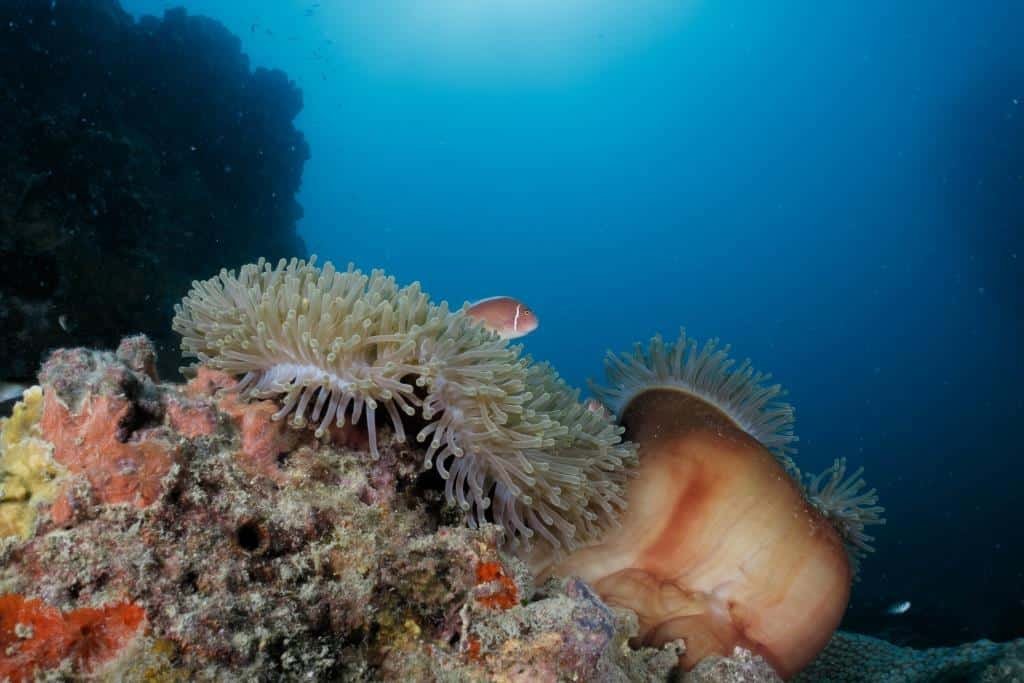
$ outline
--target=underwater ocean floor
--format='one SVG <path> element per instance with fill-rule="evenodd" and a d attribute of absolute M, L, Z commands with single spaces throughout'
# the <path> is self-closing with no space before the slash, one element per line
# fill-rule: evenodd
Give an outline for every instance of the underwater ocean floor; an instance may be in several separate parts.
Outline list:
<path fill-rule="evenodd" d="M 145 336 L 126 337 L 114 352 L 75 348 L 54 351 L 0 430 L 0 680 L 68 679 L 139 680 L 403 680 L 778 681 L 777 669 L 800 681 L 1016 681 L 1024 674 L 1024 640 L 918 651 L 835 629 L 853 576 L 840 535 L 809 503 L 800 501 L 822 545 L 811 553 L 830 581 L 846 581 L 838 600 L 783 584 L 785 604 L 811 596 L 831 621 L 772 620 L 763 639 L 711 642 L 704 621 L 675 616 L 652 631 L 650 597 L 628 591 L 640 584 L 581 580 L 589 568 L 561 574 L 544 558 L 563 558 L 582 533 L 601 541 L 568 558 L 602 557 L 603 535 L 632 525 L 623 472 L 636 465 L 634 451 L 608 413 L 588 408 L 545 365 L 519 359 L 517 350 L 462 312 L 433 306 L 416 285 L 398 290 L 389 278 L 316 269 L 295 261 L 197 283 L 174 317 L 184 348 L 200 359 L 184 385 L 159 381 L 155 348 Z M 740 433 L 725 460 L 752 458 L 776 480 L 776 502 L 803 495 L 784 469 L 792 464 Z M 659 369 L 669 355 L 687 368 L 682 348 L 654 344 L 649 358 L 632 370 Z M 289 348 L 306 350 L 258 375 L 251 370 L 264 354 L 276 357 Z M 764 566 L 766 577 L 789 573 L 784 551 Z M 295 378 L 340 357 L 335 374 L 321 372 L 303 385 Z M 759 625 L 756 601 L 729 604 Z M 334 328 L 356 327 L 341 336 L 319 335 L 312 320 Z M 660 428 L 646 447 L 649 461 L 666 432 Z M 687 498 L 687 519 L 698 519 L 699 500 Z M 560 519 L 541 505 L 566 503 Z M 628 409 L 621 417 L 644 439 Z M 790 636 L 820 626 L 794 645 Z M 716 355 L 695 355 L 705 369 Z M 488 490 L 501 510 L 490 515 Z M 756 519 L 771 520 L 770 505 Z M 809 654 L 807 639 L 822 641 Z"/>
<path fill-rule="evenodd" d="M 689 673 L 672 672 L 685 645 L 633 649 L 626 642 L 637 630 L 635 614 L 607 606 L 587 584 L 575 579 L 554 579 L 537 586 L 526 565 L 500 548 L 498 526 L 473 529 L 443 524 L 439 494 L 418 482 L 421 462 L 400 444 L 385 436 L 377 461 L 369 458 L 365 430 L 341 429 L 325 443 L 270 419 L 278 407 L 271 401 L 242 402 L 230 389 L 236 382 L 222 372 L 203 370 L 186 385 L 158 383 L 152 373 L 154 352 L 145 337 L 126 338 L 115 353 L 74 349 L 56 351 L 41 370 L 41 386 L 29 390 L 2 425 L 0 532 L 3 536 L 0 577 L 0 680 L 27 681 L 38 675 L 109 680 L 553 680 L 642 681 L 779 681 L 764 660 L 740 648 L 730 657 L 710 657 Z M 798 681 L 1017 681 L 1024 672 L 1024 643 L 980 643 L 925 651 L 898 647 L 873 638 L 840 632 Z"/>

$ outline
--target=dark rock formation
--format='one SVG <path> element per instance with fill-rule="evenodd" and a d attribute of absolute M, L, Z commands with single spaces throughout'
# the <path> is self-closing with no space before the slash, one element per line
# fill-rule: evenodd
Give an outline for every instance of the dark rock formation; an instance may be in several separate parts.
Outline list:
<path fill-rule="evenodd" d="M 251 70 L 238 39 L 216 22 L 175 10 L 136 22 L 113 0 L 6 0 L 0 6 L 0 240 L 0 379 L 30 379 L 46 349 L 74 343 L 112 347 L 126 329 L 147 332 L 161 349 L 165 376 L 176 371 L 178 344 L 167 323 L 174 300 L 190 281 L 224 264 L 306 252 L 294 228 L 302 212 L 295 199 L 309 147 L 291 122 L 302 107 L 301 91 L 280 71 Z"/>

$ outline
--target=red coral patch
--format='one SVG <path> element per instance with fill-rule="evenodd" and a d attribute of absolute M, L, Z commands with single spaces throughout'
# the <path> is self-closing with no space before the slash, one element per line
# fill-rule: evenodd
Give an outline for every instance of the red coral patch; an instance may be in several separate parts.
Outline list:
<path fill-rule="evenodd" d="M 205 366 L 198 366 L 196 376 L 189 381 L 185 388 L 185 394 L 192 398 L 211 397 L 218 389 L 231 388 L 237 384 L 236 380 L 226 373 L 222 371 L 212 369 Z"/>
<path fill-rule="evenodd" d="M 70 654 L 78 667 L 87 672 L 112 659 L 137 633 L 145 618 L 145 611 L 135 604 L 124 603 L 96 608 L 80 608 L 65 615 L 65 627 L 71 639 Z"/>
<path fill-rule="evenodd" d="M 167 402 L 166 411 L 170 426 L 179 433 L 190 439 L 211 434 L 215 431 L 217 424 L 217 418 L 213 409 L 207 405 L 187 403 L 172 399 Z"/>
<path fill-rule="evenodd" d="M 466 653 L 468 658 L 472 661 L 480 661 L 481 657 L 481 643 L 480 639 L 474 636 L 469 636 L 467 640 Z"/>
<path fill-rule="evenodd" d="M 58 667 L 63 660 L 70 658 L 75 670 L 88 673 L 114 658 L 139 632 L 145 619 L 145 611 L 137 605 L 125 603 L 96 608 L 81 608 L 65 614 L 37 599 L 28 599 L 19 595 L 0 595 L 0 680 L 9 680 L 15 683 L 31 680 L 37 672 Z"/>
<path fill-rule="evenodd" d="M 88 487 L 76 486 L 74 481 L 62 486 L 50 508 L 49 513 L 51 522 L 59 528 L 68 528 L 78 522 L 84 515 L 87 510 L 93 506 L 95 502 Z"/>
<path fill-rule="evenodd" d="M 235 394 L 229 394 L 218 401 L 218 408 L 232 417 L 235 421 L 241 434 L 242 448 L 238 455 L 240 464 L 251 472 L 262 474 L 280 482 L 285 480 L 276 462 L 279 454 L 292 452 L 304 437 L 309 438 L 309 433 L 290 428 L 284 420 L 273 421 L 270 417 L 280 409 L 273 401 L 256 401 L 249 403 L 242 403 Z"/>
<path fill-rule="evenodd" d="M 499 609 L 508 609 L 518 604 L 518 592 L 515 582 L 505 573 L 504 568 L 499 562 L 481 562 L 476 569 L 477 585 L 490 584 L 497 588 L 492 592 L 478 595 L 475 600 L 487 607 Z"/>
<path fill-rule="evenodd" d="M 168 473 L 174 459 L 169 445 L 144 432 L 138 440 L 123 442 L 118 439 L 118 429 L 132 408 L 126 400 L 91 394 L 84 402 L 78 414 L 73 414 L 56 396 L 56 392 L 46 392 L 40 424 L 44 437 L 54 445 L 54 458 L 67 467 L 71 473 L 83 475 L 89 482 L 98 503 L 129 503 L 141 508 L 149 505 L 159 497 L 162 478 Z"/>
<path fill-rule="evenodd" d="M 270 417 L 280 410 L 279 402 L 268 400 L 243 400 L 237 392 L 228 391 L 215 397 L 214 401 L 218 410 L 230 416 L 236 424 L 242 440 L 242 448 L 238 456 L 240 462 L 248 471 L 266 476 L 283 483 L 284 478 L 278 466 L 278 457 L 283 453 L 292 453 L 299 445 L 315 443 L 312 429 L 296 429 L 289 425 L 288 419 L 273 421 Z M 211 411 L 209 416 L 200 409 L 170 401 L 167 408 L 171 425 L 188 436 L 212 433 L 216 423 Z M 237 386 L 237 380 L 224 372 L 199 365 L 196 376 L 185 387 L 185 395 L 194 399 L 211 398 L 221 389 L 232 389 Z M 328 429 L 328 440 L 339 446 L 362 450 L 369 449 L 369 438 L 365 425 L 346 424 L 340 428 L 332 423 Z"/>

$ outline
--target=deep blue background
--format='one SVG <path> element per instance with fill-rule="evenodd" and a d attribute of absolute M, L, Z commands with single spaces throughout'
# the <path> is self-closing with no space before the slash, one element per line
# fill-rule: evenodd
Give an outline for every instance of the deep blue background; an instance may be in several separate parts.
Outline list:
<path fill-rule="evenodd" d="M 434 296 L 455 302 L 503 293 L 520 297 L 538 311 L 542 327 L 524 342 L 531 354 L 552 361 L 574 385 L 599 373 L 602 352 L 684 326 L 697 337 L 718 336 L 785 384 L 797 409 L 802 466 L 818 471 L 839 455 L 866 466 L 868 481 L 879 489 L 890 519 L 855 591 L 847 626 L 920 644 L 1024 634 L 1024 471 L 1022 467 L 1022 278 L 1024 209 L 1024 4 L 1017 2 L 822 2 L 499 0 L 263 2 L 197 0 L 184 2 L 190 12 L 218 18 L 239 36 L 254 65 L 283 68 L 304 90 L 305 108 L 298 122 L 313 149 L 300 199 L 306 210 L 300 233 L 322 258 L 387 269 L 403 281 L 419 279 Z M 180 2 L 125 0 L 130 12 L 159 14 Z M 886 604 L 908 598 L 914 605 L 902 618 L 879 617 Z"/>

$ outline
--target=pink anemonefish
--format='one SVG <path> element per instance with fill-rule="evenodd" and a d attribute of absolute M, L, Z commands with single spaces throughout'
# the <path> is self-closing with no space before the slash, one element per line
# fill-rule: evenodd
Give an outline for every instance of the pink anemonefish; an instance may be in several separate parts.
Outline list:
<path fill-rule="evenodd" d="M 486 328 L 496 333 L 503 339 L 515 339 L 524 336 L 538 328 L 539 320 L 533 311 L 524 304 L 514 298 L 505 296 L 498 296 L 482 299 L 470 305 L 468 312 L 470 316 L 482 322 Z"/>

